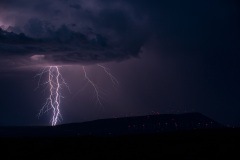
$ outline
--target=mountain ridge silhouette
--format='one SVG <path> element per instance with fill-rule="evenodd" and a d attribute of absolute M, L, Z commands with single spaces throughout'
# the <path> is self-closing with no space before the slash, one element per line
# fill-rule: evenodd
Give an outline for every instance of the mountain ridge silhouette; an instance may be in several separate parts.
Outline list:
<path fill-rule="evenodd" d="M 90 121 L 86 122 L 76 123 L 63 124 L 52 127 L 52 126 L 22 126 L 15 127 L 11 126 L 7 127 L 0 127 L 0 137 L 9 137 L 34 136 L 32 137 L 39 136 L 75 136 L 98 135 L 123 135 L 136 134 L 161 133 L 183 131 L 195 130 L 212 129 L 216 129 L 225 128 L 225 126 L 207 117 L 200 113 L 194 112 L 193 113 L 173 114 L 148 115 L 144 116 L 127 117 L 106 119 L 102 119 Z"/>

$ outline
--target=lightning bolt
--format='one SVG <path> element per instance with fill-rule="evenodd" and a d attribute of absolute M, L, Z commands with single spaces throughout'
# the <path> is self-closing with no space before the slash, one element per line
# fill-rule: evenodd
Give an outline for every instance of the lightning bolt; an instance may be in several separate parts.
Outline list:
<path fill-rule="evenodd" d="M 38 82 L 38 86 L 37 89 L 40 85 L 40 82 L 42 78 L 43 74 L 48 73 L 48 80 L 42 85 L 48 84 L 50 89 L 50 94 L 45 103 L 41 109 L 38 115 L 39 116 L 44 113 L 49 112 L 47 111 L 52 110 L 52 114 L 51 125 L 54 126 L 60 121 L 60 117 L 62 120 L 62 117 L 60 111 L 61 98 L 65 98 L 61 95 L 61 90 L 63 85 L 68 88 L 69 92 L 70 91 L 68 86 L 64 79 L 63 78 L 60 72 L 60 66 L 50 66 L 48 67 L 43 69 L 43 71 L 36 75 L 40 77 Z"/>
<path fill-rule="evenodd" d="M 84 74 L 85 79 L 86 79 L 93 88 L 96 96 L 97 102 L 98 104 L 102 105 L 101 98 L 102 100 L 102 97 L 100 93 L 103 93 L 103 91 L 100 91 L 98 86 L 89 78 L 86 71 L 85 66 L 82 66 L 82 67 Z M 114 86 L 120 85 L 119 84 L 119 83 L 116 77 L 115 77 L 111 74 L 110 69 L 102 65 L 98 64 L 97 65 L 98 67 L 102 68 L 104 72 L 108 75 L 112 82 Z"/>
<path fill-rule="evenodd" d="M 115 78 L 117 77 L 115 77 L 111 74 L 110 69 L 102 65 L 98 64 L 99 67 L 103 69 L 105 73 L 109 76 L 114 86 L 115 85 L 119 85 L 119 83 L 117 79 Z"/>
<path fill-rule="evenodd" d="M 36 89 L 34 90 L 39 89 L 40 85 L 47 85 L 49 88 L 49 97 L 47 98 L 45 103 L 38 113 L 38 117 L 39 117 L 43 114 L 51 110 L 52 112 L 51 125 L 54 126 L 62 119 L 63 119 L 60 110 L 61 98 L 65 98 L 61 95 L 61 90 L 63 85 L 64 86 L 70 91 L 68 84 L 65 81 L 61 73 L 60 72 L 60 67 L 62 66 L 48 66 L 50 67 L 45 67 L 42 71 L 35 76 L 35 77 L 39 77 L 38 83 Z M 89 77 L 85 68 L 85 66 L 82 66 L 83 73 L 85 78 L 88 82 L 93 88 L 96 96 L 97 102 L 98 104 L 102 105 L 101 101 L 102 97 L 101 95 L 103 92 L 99 90 L 99 88 Z M 108 68 L 102 65 L 98 64 L 97 66 L 103 69 L 104 72 L 108 75 L 112 82 L 114 86 L 118 85 L 119 83 L 117 79 L 113 76 Z M 41 84 L 42 76 L 46 74 L 47 74 L 47 81 Z"/>
<path fill-rule="evenodd" d="M 96 95 L 97 101 L 101 106 L 102 104 L 100 100 L 101 96 L 100 97 L 100 93 L 96 84 L 89 78 L 85 69 L 85 66 L 82 66 L 82 67 L 84 74 L 85 78 L 92 86 Z"/>

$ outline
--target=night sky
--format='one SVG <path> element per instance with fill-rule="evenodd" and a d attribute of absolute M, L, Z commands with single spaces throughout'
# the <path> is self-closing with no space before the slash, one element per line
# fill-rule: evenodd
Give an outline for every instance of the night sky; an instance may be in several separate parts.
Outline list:
<path fill-rule="evenodd" d="M 61 90 L 64 97 L 60 106 L 63 119 L 60 123 L 83 122 L 97 119 L 154 114 L 200 112 L 213 119 L 226 125 L 235 126 L 240 126 L 240 55 L 240 18 L 238 1 L 230 0 L 223 1 L 219 0 L 186 0 L 182 1 L 174 0 L 166 1 L 146 0 L 35 0 L 0 0 L 0 66 L 0 125 L 50 125 L 51 111 L 38 118 L 37 115 L 48 96 L 48 86 L 42 86 L 35 90 L 38 84 L 38 78 L 34 78 L 36 74 L 40 72 L 42 68 L 52 65 L 62 66 L 60 70 L 71 91 L 70 94 L 66 87 Z M 93 88 L 85 79 L 82 66 L 86 67 L 88 75 L 101 91 L 101 99 L 102 105 L 97 104 Z M 111 80 L 97 64 L 101 64 L 110 69 L 112 74 L 119 80 L 119 86 L 113 86 Z M 47 80 L 44 75 L 42 81 Z"/>

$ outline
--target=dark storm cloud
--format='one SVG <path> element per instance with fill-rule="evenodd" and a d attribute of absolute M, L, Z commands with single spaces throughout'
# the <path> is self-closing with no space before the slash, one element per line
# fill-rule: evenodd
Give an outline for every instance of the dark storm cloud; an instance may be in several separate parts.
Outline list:
<path fill-rule="evenodd" d="M 198 111 L 224 123 L 233 122 L 239 124 L 240 119 L 239 115 L 240 65 L 240 34 L 239 30 L 240 26 L 239 2 L 235 0 L 171 0 L 165 1 L 153 0 L 17 0 L 0 0 L 0 25 L 6 31 L 1 31 L 0 38 L 0 72 L 6 66 L 15 66 L 34 65 L 45 60 L 48 65 L 54 63 L 66 64 L 79 63 L 97 63 L 101 61 L 111 61 L 127 59 L 138 55 L 142 59 L 133 59 L 119 63 L 107 63 L 121 84 L 120 91 L 116 93 L 120 96 L 111 93 L 106 99 L 111 101 L 109 108 L 118 110 L 125 109 L 137 116 L 141 109 L 145 115 L 153 110 L 163 113 L 178 113 L 186 109 L 190 111 Z M 36 73 L 7 72 L 6 77 L 1 73 L 1 83 L 2 95 L 0 96 L 2 124 L 19 124 L 22 118 L 24 124 L 36 123 L 36 117 L 26 118 L 26 115 L 35 115 L 35 107 L 30 107 L 33 111 L 29 110 L 29 106 L 38 106 L 44 101 L 39 98 L 40 94 L 34 95 L 31 90 L 36 87 L 36 82 L 31 79 Z M 80 93 L 76 100 L 68 100 L 66 96 L 65 112 L 75 108 L 69 116 L 71 120 L 63 122 L 82 121 L 82 116 L 87 120 L 98 119 L 96 108 L 91 108 L 92 104 L 88 104 L 89 95 Z M 86 83 L 80 75 L 80 67 L 73 67 L 63 67 L 66 71 L 66 82 L 70 82 L 70 88 L 78 90 L 76 86 Z M 105 79 L 101 71 L 97 69 L 91 74 L 97 78 L 92 80 L 98 84 L 109 85 L 109 79 Z M 24 109 L 31 112 L 22 112 Z M 108 103 L 105 110 L 114 113 L 107 109 Z M 139 55 L 141 48 L 143 53 Z M 74 120 L 72 114 L 76 115 Z M 89 90 L 93 91 L 90 85 Z"/>
<path fill-rule="evenodd" d="M 162 54 L 178 54 L 183 55 L 189 54 L 193 55 L 198 54 L 209 54 L 209 52 L 216 52 L 225 48 L 231 49 L 234 45 L 235 48 L 239 42 L 239 29 L 240 22 L 238 2 L 233 0 L 229 1 L 215 1 L 201 0 L 193 1 L 189 0 L 181 1 L 156 1 L 152 0 L 146 1 L 142 0 L 138 1 L 133 0 L 128 2 L 133 6 L 135 6 L 136 12 L 148 15 L 149 19 L 148 24 L 153 32 L 158 45 L 158 49 L 162 51 Z"/>
<path fill-rule="evenodd" d="M 23 55 L 29 57 L 36 55 L 44 55 L 44 60 L 53 63 L 95 63 L 101 61 L 116 61 L 126 59 L 132 57 L 136 57 L 140 54 L 142 47 L 151 47 L 156 53 L 164 55 L 194 56 L 198 54 L 207 55 L 214 53 L 224 55 L 223 50 L 234 52 L 238 51 L 239 33 L 238 29 L 239 23 L 239 16 L 237 8 L 234 1 L 229 2 L 219 1 L 191 1 L 189 0 L 183 1 L 127 0 L 118 0 L 114 1 L 108 0 L 94 0 L 90 1 L 74 0 L 70 1 L 66 0 L 49 1 L 45 0 L 30 1 L 30 0 L 4 0 L 0 2 L 1 14 L 0 23 L 9 26 L 4 28 L 10 33 L 6 33 L 1 37 L 12 37 L 12 43 L 1 40 L 0 50 L 2 55 L 15 56 Z M 33 40 L 26 42 L 19 42 L 20 38 Z M 12 32 L 19 34 L 14 36 Z"/>
<path fill-rule="evenodd" d="M 47 33 L 49 37 L 41 38 L 34 38 L 27 36 L 23 33 L 19 34 L 12 33 L 0 30 L 0 47 L 1 55 L 5 57 L 10 57 L 15 55 L 20 56 L 25 56 L 44 55 L 43 60 L 51 62 L 67 63 L 90 62 L 108 61 L 115 60 L 119 60 L 133 56 L 137 56 L 142 43 L 134 41 L 127 44 L 122 43 L 121 42 L 122 46 L 114 46 L 114 44 L 110 44 L 107 38 L 99 34 L 93 34 L 94 38 L 91 39 L 84 34 L 77 32 L 71 31 L 67 26 L 62 26 L 55 31 L 50 30 L 52 29 L 43 30 L 43 28 L 36 25 L 38 27 L 27 30 L 40 37 L 42 31 Z M 131 46 L 126 46 L 131 44 L 132 42 Z"/>
<path fill-rule="evenodd" d="M 62 0 L 56 1 L 48 1 L 44 0 L 38 1 L 33 1 L 23 0 L 17 1 L 12 0 L 8 1 L 0 1 L 1 11 L 0 22 L 3 26 L 4 30 L 0 30 L 0 56 L 9 58 L 17 56 L 31 57 L 35 55 L 41 55 L 41 61 L 45 61 L 51 63 L 94 63 L 102 61 L 117 61 L 132 57 L 137 57 L 147 38 L 147 34 L 142 21 L 137 19 L 135 14 L 128 8 L 124 8 L 124 6 L 128 7 L 128 4 L 122 4 L 118 2 L 106 3 L 103 1 L 93 1 L 89 2 L 81 1 L 66 1 Z"/>

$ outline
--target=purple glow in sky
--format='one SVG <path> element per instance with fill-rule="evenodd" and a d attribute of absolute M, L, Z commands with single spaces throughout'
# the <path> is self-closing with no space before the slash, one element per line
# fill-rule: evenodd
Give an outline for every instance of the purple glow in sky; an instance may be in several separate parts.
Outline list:
<path fill-rule="evenodd" d="M 89 1 L 83 0 L 59 0 L 55 1 L 43 0 L 0 0 L 0 86 L 1 90 L 0 99 L 0 125 L 34 125 L 49 124 L 49 115 L 44 116 L 39 120 L 34 116 L 41 105 L 49 95 L 47 92 L 33 92 L 37 82 L 33 77 L 41 68 L 51 66 L 62 66 L 61 73 L 71 89 L 71 94 L 66 90 L 61 90 L 65 98 L 61 102 L 61 112 L 64 118 L 64 123 L 89 121 L 90 120 L 135 115 L 144 115 L 154 113 L 179 113 L 197 111 L 225 124 L 238 125 L 240 121 L 239 112 L 239 68 L 240 38 L 239 25 L 239 6 L 233 1 L 179 1 L 167 2 L 151 0 L 141 0 L 137 1 L 131 0 L 93 0 Z M 101 100 L 102 106 L 96 105 L 96 94 L 95 85 L 97 86 L 102 96 Z M 104 67 L 109 68 L 116 79 L 110 76 Z M 112 83 L 119 83 L 118 87 Z M 84 73 L 82 66 L 86 72 L 87 77 Z"/>

